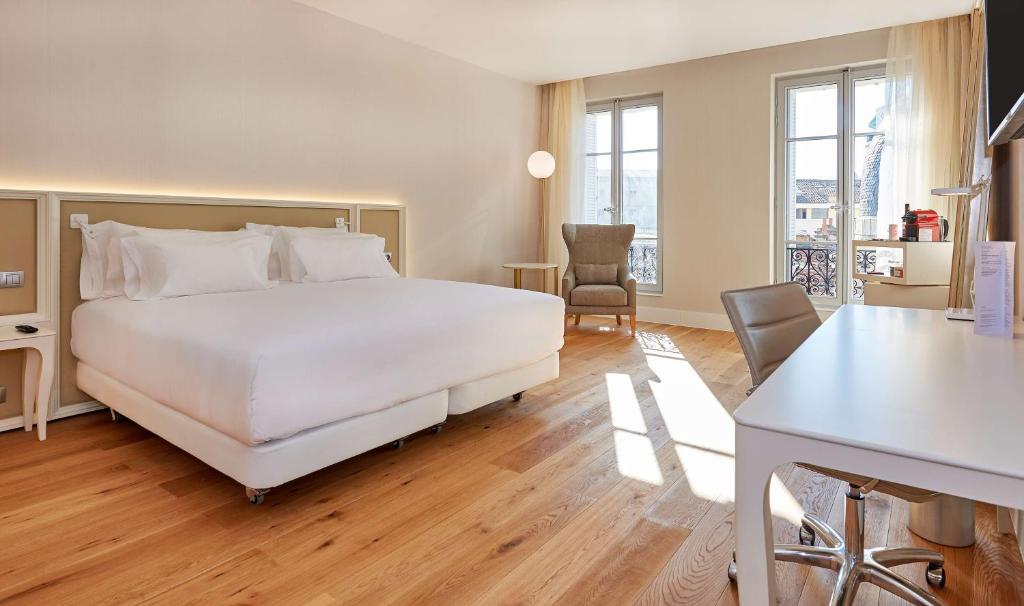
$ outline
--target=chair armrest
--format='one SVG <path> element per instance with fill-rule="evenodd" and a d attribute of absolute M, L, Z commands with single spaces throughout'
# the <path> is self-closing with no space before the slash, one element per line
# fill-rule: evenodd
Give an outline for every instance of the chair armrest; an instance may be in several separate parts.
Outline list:
<path fill-rule="evenodd" d="M 635 277 L 631 273 L 627 273 L 624 282 L 620 286 L 627 291 L 627 306 L 635 310 L 636 308 L 636 302 L 637 282 Z"/>
<path fill-rule="evenodd" d="M 561 293 L 566 305 L 570 305 L 570 293 L 575 287 L 576 281 L 574 272 L 572 268 L 568 268 L 562 278 L 561 289 Z"/>

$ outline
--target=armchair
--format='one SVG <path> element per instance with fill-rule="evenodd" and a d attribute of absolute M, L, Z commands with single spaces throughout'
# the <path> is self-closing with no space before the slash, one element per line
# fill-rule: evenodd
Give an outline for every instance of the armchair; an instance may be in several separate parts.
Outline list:
<path fill-rule="evenodd" d="M 629 266 L 629 248 L 635 233 L 635 225 L 562 224 L 562 232 L 569 254 L 567 269 L 562 279 L 562 293 L 566 307 L 566 323 L 570 316 L 575 316 L 575 325 L 579 325 L 581 315 L 615 315 L 618 324 L 622 325 L 622 315 L 629 315 L 631 335 L 636 333 L 636 279 L 632 276 Z"/>

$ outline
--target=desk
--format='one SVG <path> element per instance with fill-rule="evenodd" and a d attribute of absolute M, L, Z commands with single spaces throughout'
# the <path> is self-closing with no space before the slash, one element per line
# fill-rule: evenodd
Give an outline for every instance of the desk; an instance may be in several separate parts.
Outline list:
<path fill-rule="evenodd" d="M 768 504 L 769 479 L 776 466 L 791 462 L 805 462 L 1014 508 L 1024 507 L 1024 333 L 1011 340 L 974 336 L 972 322 L 946 321 L 942 311 L 847 305 L 838 310 L 736 410 L 736 514 L 738 583 L 743 606 L 775 605 L 772 519 Z M 966 582 L 952 577 L 951 583 Z"/>
<path fill-rule="evenodd" d="M 39 326 L 39 331 L 30 335 L 16 331 L 13 326 L 0 326 L 0 351 L 21 349 L 25 349 L 25 362 L 23 374 L 23 417 L 25 431 L 31 431 L 33 424 L 33 412 L 35 412 L 39 440 L 46 440 L 46 426 L 51 388 L 53 382 L 56 334 L 52 329 L 46 326 Z"/>

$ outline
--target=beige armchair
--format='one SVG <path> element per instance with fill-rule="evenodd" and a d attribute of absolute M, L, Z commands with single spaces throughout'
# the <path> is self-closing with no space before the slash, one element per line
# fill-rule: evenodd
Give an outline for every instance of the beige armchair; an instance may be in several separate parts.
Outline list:
<path fill-rule="evenodd" d="M 618 324 L 622 325 L 622 315 L 629 315 L 631 335 L 636 333 L 636 280 L 630 272 L 628 257 L 629 249 L 635 233 L 635 225 L 562 224 L 562 232 L 569 254 L 567 269 L 562 279 L 562 293 L 566 307 L 566 323 L 570 315 L 575 317 L 575 325 L 580 324 L 580 315 L 615 315 Z"/>

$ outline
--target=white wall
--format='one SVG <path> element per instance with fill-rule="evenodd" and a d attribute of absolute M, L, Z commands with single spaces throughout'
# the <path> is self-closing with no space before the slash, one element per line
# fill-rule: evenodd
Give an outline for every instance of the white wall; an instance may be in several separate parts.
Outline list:
<path fill-rule="evenodd" d="M 505 283 L 512 279 L 499 268 L 503 260 L 534 260 L 537 251 L 538 187 L 525 170 L 525 159 L 538 143 L 539 89 L 438 54 L 286 0 L 3 0 L 0 4 L 0 188 L 370 201 L 399 201 L 408 204 L 409 275 Z"/>
<path fill-rule="evenodd" d="M 721 290 L 769 283 L 772 277 L 770 260 L 772 229 L 772 169 L 771 160 L 773 75 L 885 59 L 889 33 L 883 29 L 589 78 L 585 80 L 588 101 L 663 92 L 663 173 L 664 296 L 639 298 L 640 318 L 719 328 L 728 326 L 719 298 Z"/>

